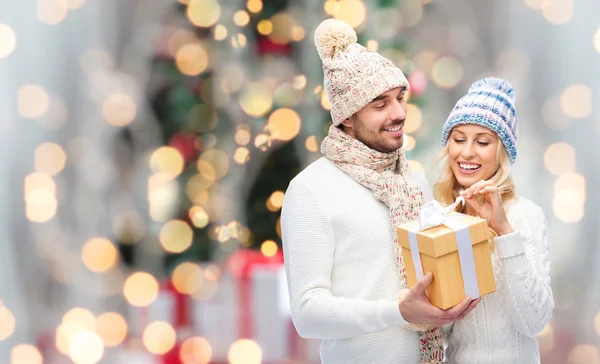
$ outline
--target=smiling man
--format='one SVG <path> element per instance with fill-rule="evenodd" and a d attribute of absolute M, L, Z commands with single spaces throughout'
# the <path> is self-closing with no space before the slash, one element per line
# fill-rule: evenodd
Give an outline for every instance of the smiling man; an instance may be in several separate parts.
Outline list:
<path fill-rule="evenodd" d="M 325 88 L 330 99 L 333 124 L 321 147 L 324 157 L 313 163 L 292 180 L 286 192 L 281 218 L 283 243 L 293 322 L 302 337 L 322 339 L 321 359 L 324 364 L 379 363 L 441 363 L 443 349 L 439 329 L 433 328 L 419 333 L 411 323 L 442 325 L 464 317 L 477 304 L 469 299 L 446 312 L 430 305 L 424 290 L 433 278 L 428 274 L 408 292 L 402 257 L 399 252 L 393 227 L 417 218 L 420 207 L 431 196 L 424 177 L 415 179 L 409 171 L 402 147 L 407 108 L 405 95 L 409 85 L 403 73 L 384 57 L 356 43 L 356 34 L 350 26 L 338 20 L 323 21 L 315 33 L 315 42 L 323 64 Z"/>

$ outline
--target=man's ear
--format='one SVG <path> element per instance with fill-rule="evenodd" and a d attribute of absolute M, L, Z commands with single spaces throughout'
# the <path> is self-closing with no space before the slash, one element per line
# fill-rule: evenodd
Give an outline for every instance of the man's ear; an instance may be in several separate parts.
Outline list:
<path fill-rule="evenodd" d="M 348 118 L 344 120 L 341 124 L 346 127 L 348 128 L 352 128 L 352 120 L 351 122 L 350 118 Z"/>

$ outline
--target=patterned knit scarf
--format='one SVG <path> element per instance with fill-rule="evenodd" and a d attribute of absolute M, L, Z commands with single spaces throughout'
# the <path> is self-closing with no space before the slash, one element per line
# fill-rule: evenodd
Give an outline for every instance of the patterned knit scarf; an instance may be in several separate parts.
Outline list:
<path fill-rule="evenodd" d="M 408 174 L 408 166 L 405 160 L 403 149 L 393 153 L 381 153 L 370 148 L 361 142 L 351 137 L 337 127 L 331 125 L 328 136 L 323 140 L 320 151 L 340 169 L 362 185 L 370 189 L 376 199 L 386 204 L 390 210 L 390 219 L 392 226 L 398 226 L 418 218 L 418 212 L 424 201 L 423 194 L 419 186 L 411 182 L 411 178 L 405 178 Z M 431 327 L 420 333 L 421 363 L 434 364 L 442 363 L 443 350 L 441 330 L 435 327 Z M 394 234 L 396 261 L 403 286 L 408 288 L 403 259 L 397 240 L 396 234 Z"/>

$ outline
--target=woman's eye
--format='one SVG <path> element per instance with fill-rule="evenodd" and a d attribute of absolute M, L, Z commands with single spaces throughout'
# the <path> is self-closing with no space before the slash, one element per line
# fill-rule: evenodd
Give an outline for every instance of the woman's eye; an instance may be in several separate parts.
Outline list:
<path fill-rule="evenodd" d="M 489 145 L 489 142 L 478 142 L 478 144 L 482 146 L 486 146 Z"/>
<path fill-rule="evenodd" d="M 462 143 L 466 141 L 463 139 L 459 139 L 455 138 L 454 141 L 456 143 Z"/>

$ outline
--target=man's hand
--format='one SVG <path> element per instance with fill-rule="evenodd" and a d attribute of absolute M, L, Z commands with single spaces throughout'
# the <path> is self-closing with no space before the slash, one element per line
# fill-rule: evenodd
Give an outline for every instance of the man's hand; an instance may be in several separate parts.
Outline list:
<path fill-rule="evenodd" d="M 414 323 L 419 323 L 440 326 L 463 318 L 473 310 L 480 301 L 480 298 L 473 300 L 468 296 L 461 303 L 454 307 L 447 310 L 443 310 L 436 307 L 431 304 L 428 299 L 425 292 L 427 287 L 431 282 L 434 276 L 428 272 L 409 292 L 399 304 L 400 313 L 407 322 Z"/>

